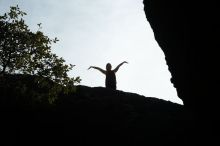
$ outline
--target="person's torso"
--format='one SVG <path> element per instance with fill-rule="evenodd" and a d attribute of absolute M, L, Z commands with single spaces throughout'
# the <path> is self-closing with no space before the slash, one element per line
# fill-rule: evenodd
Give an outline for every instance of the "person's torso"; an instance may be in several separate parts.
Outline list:
<path fill-rule="evenodd" d="M 106 85 L 116 85 L 116 76 L 114 71 L 107 71 L 106 74 Z"/>

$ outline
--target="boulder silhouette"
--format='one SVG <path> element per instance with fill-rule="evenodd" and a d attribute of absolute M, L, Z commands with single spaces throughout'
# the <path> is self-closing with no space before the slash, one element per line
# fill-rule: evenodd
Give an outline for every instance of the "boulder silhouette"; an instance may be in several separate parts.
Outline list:
<path fill-rule="evenodd" d="M 220 130 L 219 124 L 220 118 L 216 115 L 219 115 L 219 99 L 218 92 L 219 74 L 217 67 L 220 66 L 218 50 L 219 43 L 218 42 L 219 34 L 218 30 L 219 24 L 217 20 L 219 16 L 219 11 L 217 1 L 204 2 L 206 1 L 172 0 L 167 1 L 161 0 L 144 0 L 144 8 L 147 20 L 148 20 L 154 32 L 155 38 L 165 55 L 165 58 L 172 76 L 171 82 L 172 82 L 177 90 L 178 95 L 183 101 L 185 109 L 186 108 L 195 114 L 196 121 L 191 121 L 196 123 L 197 133 L 194 137 L 201 143 L 213 143 L 217 141 L 212 137 L 219 137 L 218 131 Z"/>
<path fill-rule="evenodd" d="M 177 90 L 179 97 L 184 101 L 184 105 L 192 109 L 205 112 L 208 110 L 212 113 L 219 110 L 218 102 L 219 98 L 217 97 L 218 93 L 217 83 L 219 82 L 219 71 L 215 68 L 220 65 L 217 60 L 218 56 L 217 49 L 214 49 L 219 46 L 218 41 L 219 32 L 215 31 L 219 26 L 219 22 L 216 21 L 219 16 L 219 12 L 218 5 L 214 2 L 194 2 L 187 0 L 181 0 L 177 1 L 173 0 L 166 1 L 160 0 L 144 0 L 144 8 L 147 20 L 148 20 L 154 32 L 155 38 L 163 51 L 170 71 L 172 75 L 172 79 L 171 80 Z"/>
<path fill-rule="evenodd" d="M 2 79 L 0 77 L 0 81 L 6 85 L 1 84 L 0 89 L 2 91 L 1 98 L 1 112 L 1 116 L 4 122 L 4 126 L 7 127 L 5 132 L 16 133 L 14 136 L 9 134 L 9 139 L 17 138 L 17 141 L 8 141 L 11 142 L 17 142 L 16 144 L 28 145 L 29 144 L 33 145 L 46 144 L 53 144 L 98 145 L 114 145 L 118 144 L 123 145 L 159 144 L 170 143 L 176 143 L 180 141 L 187 143 L 187 141 L 192 136 L 194 127 L 191 123 L 194 119 L 190 112 L 185 110 L 183 105 L 181 105 L 153 97 L 147 97 L 134 93 L 130 93 L 118 90 L 114 90 L 102 87 L 98 87 L 76 86 L 76 91 L 68 94 L 60 93 L 58 99 L 53 105 L 38 102 L 34 100 L 35 96 L 35 91 L 42 92 L 42 91 L 33 81 L 34 76 L 24 75 L 10 75 Z M 22 88 L 17 89 L 16 87 L 21 84 L 27 88 L 24 92 Z M 46 92 L 47 88 L 43 91 Z M 29 93 L 34 93 L 33 95 Z M 185 141 L 181 139 L 186 139 Z"/>

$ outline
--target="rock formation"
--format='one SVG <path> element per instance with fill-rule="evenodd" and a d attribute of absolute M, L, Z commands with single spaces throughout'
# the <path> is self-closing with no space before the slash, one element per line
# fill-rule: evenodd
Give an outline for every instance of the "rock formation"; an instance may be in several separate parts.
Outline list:
<path fill-rule="evenodd" d="M 189 130 L 195 127 L 189 121 L 194 120 L 184 108 L 182 105 L 151 97 L 145 97 L 134 93 L 130 93 L 117 90 L 113 90 L 101 87 L 95 87 L 77 86 L 75 91 L 68 94 L 60 93 L 57 101 L 51 105 L 44 103 L 45 101 L 40 102 L 36 100 L 36 93 L 44 94 L 49 89 L 43 88 L 33 82 L 35 76 L 23 75 L 11 75 L 0 78 L 0 89 L 1 93 L 0 100 L 1 122 L 4 128 L 0 130 L 4 134 L 2 138 L 9 144 L 18 145 L 16 144 L 27 145 L 55 144 L 64 145 L 118 145 L 135 146 L 145 144 L 160 145 L 165 143 L 170 144 L 175 144 L 180 141 L 188 144 L 188 139 L 193 136 L 189 135 Z M 192 134 L 194 131 L 190 131 Z"/>
<path fill-rule="evenodd" d="M 38 87 L 33 82 L 33 77 L 25 76 L 0 77 L 0 92 L 1 131 L 3 134 L 1 140 L 5 141 L 7 145 L 12 143 L 24 145 L 39 145 L 46 144 L 51 145 L 55 144 L 64 145 L 129 145 L 133 146 L 142 145 L 159 145 L 172 144 L 199 145 L 208 142 L 208 145 L 215 145 L 214 137 L 218 140 L 219 134 L 213 134 L 219 132 L 218 111 L 218 92 L 219 74 L 218 70 L 219 66 L 217 49 L 218 41 L 218 16 L 218 5 L 209 1 L 196 3 L 188 0 L 144 0 L 146 16 L 154 32 L 156 40 L 165 54 L 167 63 L 172 76 L 172 82 L 176 88 L 179 96 L 184 102 L 183 106 L 166 101 L 153 98 L 145 97 L 135 94 L 101 88 L 93 88 L 82 86 L 78 86 L 76 92 L 66 95 L 61 93 L 55 105 L 40 104 L 35 102 L 36 94 L 47 92 L 47 89 Z"/>
<path fill-rule="evenodd" d="M 216 113 L 218 110 L 218 89 L 219 77 L 220 75 L 218 70 L 220 63 L 218 60 L 218 55 L 217 51 L 219 39 L 218 39 L 219 15 L 217 2 L 198 1 L 182 0 L 144 0 L 144 9 L 148 20 L 154 32 L 155 38 L 158 43 L 165 54 L 167 63 L 172 76 L 171 80 L 177 90 L 179 96 L 183 101 L 185 106 L 196 111 L 201 112 Z"/>

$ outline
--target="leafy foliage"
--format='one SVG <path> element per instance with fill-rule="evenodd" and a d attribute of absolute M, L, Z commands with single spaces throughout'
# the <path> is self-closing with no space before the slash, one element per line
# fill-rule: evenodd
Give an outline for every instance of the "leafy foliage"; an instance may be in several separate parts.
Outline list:
<path fill-rule="evenodd" d="M 26 14 L 25 12 L 21 11 L 18 5 L 15 7 L 10 7 L 10 12 L 6 13 L 2 16 L 0 16 L 0 74 L 26 74 L 33 75 L 38 77 L 36 81 L 42 85 L 46 84 L 45 83 L 45 79 L 52 81 L 54 85 L 50 87 L 49 97 L 56 97 L 57 92 L 61 91 L 61 87 L 65 87 L 65 91 L 68 92 L 69 87 L 74 85 L 75 83 L 79 83 L 81 79 L 78 77 L 74 78 L 70 78 L 67 73 L 73 68 L 72 64 L 69 65 L 65 64 L 65 60 L 61 57 L 61 58 L 51 52 L 51 47 L 52 43 L 56 43 L 58 40 L 57 38 L 51 39 L 47 36 L 41 31 L 41 23 L 37 25 L 39 28 L 37 32 L 32 32 L 25 23 L 23 18 Z M 49 98 L 52 103 L 54 98 Z"/>

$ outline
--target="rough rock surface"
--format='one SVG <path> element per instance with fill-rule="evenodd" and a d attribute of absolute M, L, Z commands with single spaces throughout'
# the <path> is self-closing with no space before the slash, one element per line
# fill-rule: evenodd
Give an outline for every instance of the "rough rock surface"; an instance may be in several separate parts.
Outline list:
<path fill-rule="evenodd" d="M 93 88 L 84 86 L 77 86 L 76 91 L 68 94 L 61 93 L 57 101 L 52 105 L 35 101 L 36 93 L 44 93 L 48 90 L 40 88 L 33 81 L 35 77 L 18 75 L 16 76 L 8 76 L 0 79 L 0 87 L 1 95 L 0 100 L 1 126 L 1 132 L 4 134 L 2 138 L 7 144 L 36 145 L 46 144 L 51 145 L 55 144 L 64 145 L 130 145 L 134 146 L 138 145 L 147 144 L 157 145 L 172 143 L 174 144 L 180 141 L 184 143 L 188 143 L 188 139 L 191 139 L 193 134 L 196 130 L 194 123 L 194 118 L 192 114 L 190 117 L 190 112 L 183 110 L 185 106 L 152 97 L 145 97 L 134 93 L 130 93 L 117 90 L 113 90 L 100 87 Z"/>
<path fill-rule="evenodd" d="M 220 65 L 217 49 L 219 45 L 219 33 L 216 31 L 219 30 L 219 10 L 217 1 L 201 1 L 179 0 L 144 0 L 146 16 L 154 32 L 155 38 L 158 43 L 165 54 L 167 63 L 172 76 L 171 80 L 177 90 L 179 96 L 183 101 L 185 106 L 195 110 L 206 112 L 206 111 L 215 112 L 219 109 L 218 102 L 218 93 L 219 73 L 218 69 Z"/>

